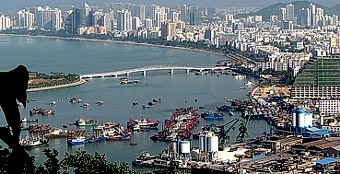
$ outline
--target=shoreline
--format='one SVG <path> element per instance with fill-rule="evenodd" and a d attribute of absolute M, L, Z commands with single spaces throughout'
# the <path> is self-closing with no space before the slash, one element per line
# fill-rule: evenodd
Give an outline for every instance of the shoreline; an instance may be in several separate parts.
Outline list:
<path fill-rule="evenodd" d="M 101 42 L 116 43 L 121 44 L 136 45 L 149 46 L 153 47 L 166 48 L 177 49 L 182 50 L 196 52 L 194 51 L 205 53 L 212 54 L 220 56 L 224 56 L 222 53 L 214 52 L 203 50 L 194 49 L 190 48 L 180 47 L 171 46 L 161 45 L 156 44 L 142 43 L 129 41 L 125 41 L 107 40 L 95 39 L 77 38 L 58 37 L 56 36 L 34 36 L 30 35 L 10 34 L 0 34 L 0 36 L 6 36 L 25 37 L 35 38 L 52 39 L 73 40 L 82 41 Z"/>
<path fill-rule="evenodd" d="M 55 86 L 44 87 L 36 88 L 27 89 L 27 93 L 32 92 L 34 92 L 43 91 L 56 89 L 63 88 L 73 87 L 82 85 L 86 83 L 86 80 L 82 79 L 81 79 L 78 81 L 73 83 L 61 85 Z"/>

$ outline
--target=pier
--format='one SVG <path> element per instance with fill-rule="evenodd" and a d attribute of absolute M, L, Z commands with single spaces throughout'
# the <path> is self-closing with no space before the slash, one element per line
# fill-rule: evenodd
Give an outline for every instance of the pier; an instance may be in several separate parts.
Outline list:
<path fill-rule="evenodd" d="M 122 75 L 128 76 L 133 73 L 142 73 L 144 77 L 145 76 L 146 76 L 148 71 L 154 71 L 167 70 L 170 74 L 174 74 L 175 69 L 176 70 L 180 70 L 184 71 L 188 73 L 192 71 L 200 72 L 207 71 L 224 70 L 231 69 L 230 67 L 224 66 L 217 67 L 215 66 L 195 67 L 179 66 L 175 66 L 157 65 L 153 65 L 155 66 L 150 66 L 132 69 L 110 72 L 99 73 L 87 74 L 80 75 L 80 78 L 83 79 L 94 78 L 98 78 L 113 77 L 124 76 Z"/>

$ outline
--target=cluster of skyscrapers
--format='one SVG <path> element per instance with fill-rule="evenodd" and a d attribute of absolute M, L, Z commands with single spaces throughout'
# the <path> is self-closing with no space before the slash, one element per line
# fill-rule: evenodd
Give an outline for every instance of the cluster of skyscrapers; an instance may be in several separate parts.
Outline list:
<path fill-rule="evenodd" d="M 323 26 L 335 24 L 338 19 L 338 15 L 334 15 L 330 16 L 326 14 L 324 9 L 316 6 L 315 4 L 311 3 L 309 7 L 307 8 L 303 8 L 296 10 L 294 4 L 290 3 L 292 4 L 287 4 L 286 7 L 281 8 L 281 18 L 284 23 L 284 25 L 288 28 L 292 29 L 293 25 L 298 25 L 304 27 L 312 28 L 323 27 Z M 274 15 L 271 17 L 273 21 L 274 20 L 278 18 L 278 17 Z"/>

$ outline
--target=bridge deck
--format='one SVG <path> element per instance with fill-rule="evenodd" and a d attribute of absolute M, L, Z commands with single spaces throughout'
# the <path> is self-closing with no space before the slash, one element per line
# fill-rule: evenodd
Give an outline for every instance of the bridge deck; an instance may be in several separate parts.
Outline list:
<path fill-rule="evenodd" d="M 147 71 L 165 70 L 169 70 L 172 72 L 175 70 L 180 70 L 193 71 L 193 70 L 203 72 L 201 71 L 212 70 L 221 70 L 230 69 L 230 67 L 218 67 L 210 66 L 200 67 L 196 67 L 176 66 L 167 66 L 158 65 L 154 66 L 151 66 L 139 68 L 111 72 L 97 73 L 80 75 L 81 78 L 85 78 L 102 77 L 116 77 L 122 75 L 129 75 L 130 73 L 134 73 L 143 72 L 145 76 Z"/>

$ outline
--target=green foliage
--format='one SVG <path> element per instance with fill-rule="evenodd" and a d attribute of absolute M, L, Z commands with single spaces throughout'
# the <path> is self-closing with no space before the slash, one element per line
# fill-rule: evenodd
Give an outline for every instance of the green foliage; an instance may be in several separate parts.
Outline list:
<path fill-rule="evenodd" d="M 79 149 L 73 154 L 66 153 L 63 159 L 59 162 L 58 156 L 59 152 L 53 148 L 53 150 L 49 149 L 44 149 L 43 152 L 46 157 L 46 161 L 40 166 L 35 166 L 34 171 L 29 171 L 25 167 L 23 173 L 47 174 L 62 174 L 60 173 L 66 174 L 70 173 L 83 174 L 108 173 L 117 174 L 140 174 L 140 171 L 134 171 L 130 169 L 127 163 L 113 162 L 109 162 L 104 154 L 102 155 L 96 152 L 94 156 L 91 155 Z M 11 154 L 8 149 L 3 149 L 5 150 L 0 150 L 0 173 L 8 173 L 8 165 L 10 158 Z M 31 158 L 34 164 L 34 157 Z"/>

